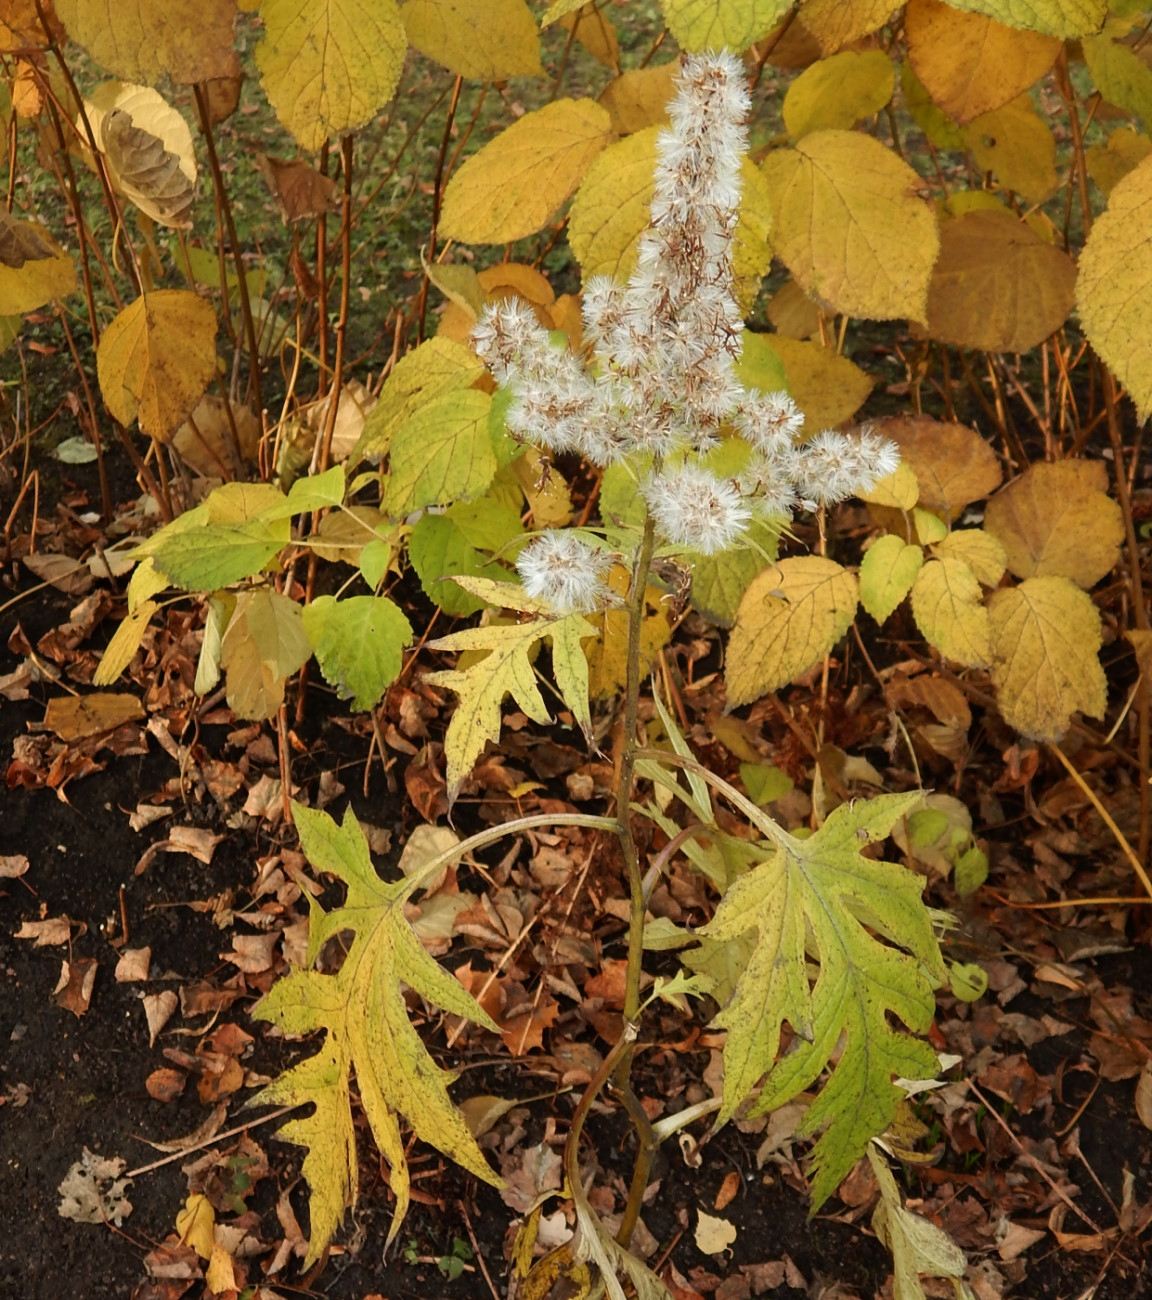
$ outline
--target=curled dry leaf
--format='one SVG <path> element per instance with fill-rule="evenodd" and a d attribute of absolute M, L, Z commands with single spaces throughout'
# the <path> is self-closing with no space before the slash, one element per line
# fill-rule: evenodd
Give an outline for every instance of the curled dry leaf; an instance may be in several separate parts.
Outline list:
<path fill-rule="evenodd" d="M 28 870 L 30 865 L 29 859 L 25 855 L 16 854 L 14 855 L 0 855 L 0 878 L 15 878 L 23 876 Z"/>
<path fill-rule="evenodd" d="M 20 939 L 33 940 L 35 948 L 67 943 L 70 939 L 72 923 L 67 915 L 38 921 L 24 921 L 13 937 Z"/>
<path fill-rule="evenodd" d="M 178 1003 L 177 994 L 169 989 L 158 994 L 146 995 L 142 1000 L 150 1035 L 150 1046 L 154 1045 L 157 1036 L 174 1012 Z"/>
<path fill-rule="evenodd" d="M 736 1240 L 737 1232 L 735 1226 L 726 1220 L 710 1215 L 703 1211 L 698 1211 L 698 1221 L 695 1233 L 695 1244 L 702 1253 L 709 1255 L 717 1255 L 722 1253 Z"/>
<path fill-rule="evenodd" d="M 170 1102 L 182 1093 L 188 1077 L 184 1072 L 170 1067 L 161 1067 L 151 1073 L 145 1081 L 146 1090 L 153 1099 L 162 1102 Z"/>
<path fill-rule="evenodd" d="M 134 949 L 125 949 L 120 956 L 114 974 L 116 982 L 121 983 L 137 982 L 147 980 L 151 959 L 151 947 L 143 947 Z"/>
<path fill-rule="evenodd" d="M 61 1217 L 84 1223 L 101 1223 L 110 1221 L 118 1225 L 133 1211 L 125 1193 L 132 1180 L 121 1177 L 127 1164 L 120 1158 L 103 1158 L 84 1148 L 81 1159 L 73 1164 L 57 1189 L 61 1196 L 58 1212 Z"/>
<path fill-rule="evenodd" d="M 78 1017 L 84 1015 L 89 1008 L 98 964 L 94 958 L 80 958 L 70 962 L 66 961 L 62 962 L 60 978 L 51 999 L 63 1009 L 69 1010 Z"/>

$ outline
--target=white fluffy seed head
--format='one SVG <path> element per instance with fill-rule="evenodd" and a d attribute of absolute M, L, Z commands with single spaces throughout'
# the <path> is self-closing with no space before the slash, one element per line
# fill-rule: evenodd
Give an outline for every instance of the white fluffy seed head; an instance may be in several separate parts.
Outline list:
<path fill-rule="evenodd" d="M 604 606 L 611 599 L 606 577 L 611 565 L 611 556 L 591 546 L 569 532 L 550 530 L 543 533 L 524 548 L 517 559 L 516 566 L 527 594 L 544 602 L 557 614 L 587 613 Z"/>
<path fill-rule="evenodd" d="M 746 530 L 751 512 L 744 502 L 737 487 L 730 481 L 721 479 L 698 465 L 684 464 L 649 478 L 642 488 L 659 535 L 670 545 L 712 555 L 730 548 Z"/>

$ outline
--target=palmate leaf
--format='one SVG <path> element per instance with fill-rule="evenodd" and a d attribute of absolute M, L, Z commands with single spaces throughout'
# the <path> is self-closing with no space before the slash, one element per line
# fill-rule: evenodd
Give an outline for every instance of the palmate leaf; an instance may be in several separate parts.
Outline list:
<path fill-rule="evenodd" d="M 448 796 L 451 803 L 487 743 L 499 739 L 501 721 L 500 706 L 509 694 L 526 715 L 540 724 L 551 720 L 537 685 L 530 654 L 542 638 L 551 640 L 553 672 L 561 695 L 586 734 L 591 734 L 588 663 L 580 641 L 596 635 L 597 629 L 580 614 L 554 615 L 517 585 L 483 578 L 459 576 L 454 580 L 467 591 L 491 605 L 537 615 L 531 622 L 478 627 L 452 634 L 429 643 L 433 649 L 490 652 L 465 670 L 449 670 L 426 674 L 425 681 L 450 688 L 459 698 L 445 737 Z"/>
<path fill-rule="evenodd" d="M 404 915 L 404 905 L 419 879 L 405 879 L 392 884 L 379 880 L 371 864 L 366 839 L 350 810 L 339 826 L 327 815 L 294 805 L 294 816 L 304 852 L 315 866 L 338 875 L 348 887 L 345 904 L 327 913 L 312 899 L 307 964 L 279 981 L 253 1012 L 294 1035 L 326 1030 L 327 1037 L 320 1051 L 286 1072 L 252 1099 L 251 1105 L 315 1103 L 314 1114 L 290 1121 L 279 1131 L 283 1139 L 309 1148 L 302 1167 L 310 1188 L 311 1237 L 305 1268 L 320 1256 L 357 1192 L 357 1165 L 349 1096 L 349 1074 L 354 1068 L 359 1094 L 377 1144 L 390 1165 L 390 1183 L 397 1201 L 388 1239 L 390 1245 L 404 1218 L 409 1202 L 409 1176 L 397 1119 L 402 1115 L 419 1137 L 483 1180 L 500 1186 L 446 1089 L 453 1077 L 436 1066 L 410 1022 L 402 993 L 405 986 L 445 1011 L 468 1018 L 498 1033 L 499 1028 L 455 979 L 427 955 Z M 312 968 L 321 949 L 332 936 L 351 931 L 354 937 L 338 974 L 323 974 Z"/>
<path fill-rule="evenodd" d="M 814 1082 L 843 1041 L 843 1048 L 828 1082 L 803 1119 L 803 1133 L 823 1132 L 813 1149 L 813 1208 L 830 1196 L 872 1138 L 887 1128 L 901 1094 L 892 1078 L 933 1078 L 938 1064 L 931 1046 L 888 1024 L 890 1014 L 915 1034 L 928 1030 L 934 1010 L 933 987 L 946 976 L 922 891 L 924 880 L 901 866 L 863 857 L 861 847 L 882 838 L 922 800 L 914 792 L 840 806 L 809 840 L 778 833 L 776 855 L 732 883 L 703 934 L 712 941 L 734 941 L 754 930 L 757 941 L 734 993 L 715 1021 L 726 1029 L 724 1097 L 719 1122 L 726 1122 L 763 1077 L 764 1083 L 753 1113 L 765 1113 L 787 1102 Z M 786 1020 L 795 1034 L 791 1050 L 777 1062 L 782 1026 Z M 808 958 L 820 962 L 815 983 L 809 987 Z"/>

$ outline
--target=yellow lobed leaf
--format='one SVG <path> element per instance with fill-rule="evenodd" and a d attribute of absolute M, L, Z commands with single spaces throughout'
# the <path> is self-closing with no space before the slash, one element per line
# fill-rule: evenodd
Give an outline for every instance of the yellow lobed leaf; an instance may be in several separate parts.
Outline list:
<path fill-rule="evenodd" d="M 881 50 L 844 51 L 818 61 L 803 71 L 789 87 L 782 108 L 786 128 L 794 138 L 819 129 L 849 129 L 861 120 L 877 113 L 890 101 L 894 88 L 894 71 L 890 58 Z"/>
<path fill-rule="evenodd" d="M 792 397 L 804 415 L 806 428 L 813 431 L 839 426 L 851 418 L 872 392 L 873 379 L 852 362 L 818 343 L 796 340 L 779 335 L 745 333 L 744 354 L 751 360 L 758 350 L 775 355 L 783 365 Z"/>
<path fill-rule="evenodd" d="M 1104 196 L 1109 198 L 1114 187 L 1140 164 L 1152 151 L 1152 140 L 1145 134 L 1126 127 L 1121 127 L 1110 134 L 1105 145 L 1092 145 L 1085 150 L 1086 165 L 1090 177 Z"/>
<path fill-rule="evenodd" d="M 732 706 L 748 703 L 791 682 L 819 662 L 829 652 L 851 624 L 856 609 L 858 589 L 855 576 L 833 561 L 815 555 L 783 559 L 753 578 L 740 604 L 727 650 L 727 703 Z"/>
<path fill-rule="evenodd" d="M 993 172 L 1002 188 L 1013 190 L 1030 203 L 1039 204 L 1053 193 L 1058 183 L 1055 161 L 1055 139 L 1047 122 L 1036 111 L 1029 95 L 1025 94 L 1000 108 L 973 119 L 963 132 L 965 142 L 981 170 Z"/>
<path fill-rule="evenodd" d="M 141 430 L 161 442 L 167 441 L 194 409 L 214 374 L 216 365 L 216 316 L 211 304 L 187 290 L 159 290 L 141 296 L 118 314 L 101 337 L 97 353 L 97 371 L 101 392 L 111 414 L 125 426 L 138 418 Z"/>
<path fill-rule="evenodd" d="M 1152 223 L 1152 158 L 1146 158 L 1113 188 L 1107 210 L 1095 221 L 1080 257 L 1076 298 L 1082 326 L 1091 344 L 1135 402 L 1141 422 L 1152 412 L 1152 352 L 1147 341 L 1152 332 L 1152 243 L 1147 233 Z"/>
<path fill-rule="evenodd" d="M 608 16 L 596 4 L 588 3 L 578 10 L 563 15 L 558 19 L 560 26 L 569 31 L 575 30 L 575 39 L 599 61 L 614 71 L 619 71 L 619 45 L 615 28 Z"/>
<path fill-rule="evenodd" d="M 726 47 L 738 53 L 746 50 L 760 38 L 768 33 L 790 7 L 788 0 L 661 0 L 665 22 L 683 51 L 693 53 Z"/>
<path fill-rule="evenodd" d="M 649 127 L 610 145 L 590 166 L 572 204 L 568 233 L 570 247 L 580 263 L 584 281 L 596 275 L 607 275 L 623 282 L 635 264 L 637 244 L 649 221 L 659 127 Z M 744 310 L 749 310 L 772 259 L 768 239 L 771 223 L 771 199 L 763 177 L 747 157 L 742 162 L 740 216 L 733 240 L 733 266 L 737 299 Z"/>
<path fill-rule="evenodd" d="M 611 123 L 608 111 L 591 99 L 562 99 L 524 116 L 467 161 L 452 177 L 445 193 L 440 228 L 442 236 L 470 243 L 505 243 L 536 233 L 573 193 L 592 162 L 611 140 Z"/>
<path fill-rule="evenodd" d="M 1087 590 L 1108 574 L 1119 560 L 1125 532 L 1119 505 L 1106 495 L 1107 471 L 1104 462 L 1067 461 L 1036 464 L 994 496 L 986 507 L 984 527 L 1003 544 L 1009 570 L 1019 578 L 1061 575 Z"/>
<path fill-rule="evenodd" d="M 935 215 L 930 206 L 916 195 L 921 181 L 903 161 L 875 139 L 857 132 L 819 131 L 805 137 L 796 148 L 776 150 L 762 164 L 772 194 L 775 250 L 802 288 L 835 311 L 867 318 L 924 320 L 930 273 L 940 247 Z"/>
<path fill-rule="evenodd" d="M 55 298 L 68 296 L 76 286 L 75 268 L 71 258 L 56 242 L 47 229 L 37 223 L 17 220 L 3 206 L 0 210 L 0 317 L 19 316 L 37 309 Z"/>
<path fill-rule="evenodd" d="M 920 546 L 905 543 L 903 539 L 893 534 L 887 534 L 876 541 L 866 552 L 861 563 L 859 578 L 861 604 L 877 623 L 883 624 L 909 593 L 924 561 L 923 551 Z"/>
<path fill-rule="evenodd" d="M 1106 101 L 1140 117 L 1146 126 L 1152 125 L 1152 71 L 1133 49 L 1107 34 L 1084 38 L 1082 45 L 1085 61 L 1098 90 Z"/>
<path fill-rule="evenodd" d="M 504 80 L 517 75 L 537 76 L 544 75 L 539 55 L 539 34 L 532 14 L 524 0 L 411 0 L 399 9 L 410 42 L 416 49 L 457 75 L 487 81 Z"/>
<path fill-rule="evenodd" d="M 112 186 L 160 225 L 188 228 L 197 172 L 195 153 L 191 132 L 183 116 L 152 88 L 113 81 L 102 83 L 85 102 L 85 109 L 96 140 L 104 156 Z M 78 124 L 82 139 L 86 137 L 82 124 Z"/>
<path fill-rule="evenodd" d="M 988 612 L 981 603 L 980 585 L 972 570 L 962 559 L 947 555 L 941 559 L 930 560 L 921 570 L 912 589 L 913 614 L 918 627 L 930 644 L 947 657 L 967 666 L 978 667 L 988 665 L 991 656 Z"/>
<path fill-rule="evenodd" d="M 395 0 L 313 0 L 305 6 L 297 0 L 260 0 L 260 11 L 265 34 L 254 52 L 263 88 L 279 119 L 305 150 L 318 150 L 330 137 L 363 125 L 395 94 L 408 42 Z"/>
<path fill-rule="evenodd" d="M 214 1243 L 215 1213 L 212 1205 L 205 1195 L 193 1192 L 186 1200 L 184 1207 L 176 1214 L 175 1227 L 182 1243 L 192 1247 L 202 1259 L 207 1260 L 211 1257 Z"/>
<path fill-rule="evenodd" d="M 876 31 L 888 22 L 893 12 L 893 0 L 830 0 L 803 0 L 800 11 L 800 24 L 816 40 L 823 55 L 829 55 Z"/>
<path fill-rule="evenodd" d="M 241 69 L 233 44 L 233 29 L 236 12 L 236 0 L 139 0 L 56 0 L 55 9 L 71 38 L 83 46 L 100 67 L 127 80 L 154 85 L 169 79 L 186 84 L 237 76 Z"/>
<path fill-rule="evenodd" d="M 653 125 L 665 125 L 668 120 L 668 105 L 674 94 L 674 82 L 679 70 L 679 61 L 674 59 L 666 63 L 624 72 L 611 81 L 599 97 L 599 103 L 609 111 L 613 131 L 622 136 L 631 134 Z"/>
<path fill-rule="evenodd" d="M 442 505 L 476 496 L 490 484 L 498 468 L 488 427 L 491 399 L 486 393 L 470 390 L 445 392 L 417 408 L 397 431 L 392 441 L 386 499 L 392 516 L 402 517 L 429 505 Z"/>
<path fill-rule="evenodd" d="M 1103 23 L 1108 6 L 1107 0 L 956 0 L 955 8 L 987 15 L 1011 27 L 1038 32 L 1061 38 L 1082 36 L 1098 31 Z"/>
<path fill-rule="evenodd" d="M 1000 711 L 1006 722 L 1026 736 L 1041 740 L 1057 741 L 1068 728 L 1073 712 L 1080 711 L 1098 719 L 1103 718 L 1107 702 L 1107 684 L 1097 655 L 1102 643 L 1100 615 L 1090 597 L 1065 577 L 1029 578 L 1018 586 L 993 593 L 989 603 L 992 656 L 992 682 L 996 686 Z"/>
<path fill-rule="evenodd" d="M 1062 327 L 1074 304 L 1076 268 L 1065 252 L 1043 239 L 1026 223 L 1007 211 L 974 210 L 942 223 L 940 256 L 933 270 L 928 297 L 927 323 L 930 336 L 941 342 L 990 352 L 1022 352 L 1036 346 Z"/>
<path fill-rule="evenodd" d="M 588 722 L 588 665 L 579 641 L 596 634 L 596 628 L 579 613 L 560 617 L 546 616 L 513 625 L 495 624 L 461 631 L 428 643 L 433 649 L 489 652 L 467 668 L 425 674 L 426 681 L 450 689 L 459 697 L 444 739 L 449 803 L 453 803 L 463 782 L 488 742 L 500 738 L 502 700 L 510 694 L 524 714 L 542 724 L 551 720 L 539 691 L 530 656 L 541 638 L 551 639 L 553 668 L 563 698 L 583 725 Z M 460 586 L 499 602 L 502 598 L 492 590 L 507 587 L 512 594 L 506 599 L 524 602 L 523 592 L 511 584 L 486 583 L 481 579 L 460 579 Z"/>
<path fill-rule="evenodd" d="M 1010 27 L 982 13 L 965 12 L 939 0 L 910 0 L 905 10 L 905 33 L 911 67 L 937 106 L 956 122 L 963 123 L 1008 104 L 1048 72 L 1060 50 L 1060 40 L 1039 33 Z"/>
<path fill-rule="evenodd" d="M 950 519 L 957 519 L 965 506 L 988 496 L 1002 483 L 1002 472 L 996 453 L 974 430 L 963 425 L 938 421 L 924 415 L 903 415 L 882 419 L 875 424 L 876 431 L 897 444 L 903 461 L 914 471 L 919 488 L 919 504 L 928 509 L 944 511 Z"/>
<path fill-rule="evenodd" d="M 1007 559 L 1003 545 L 994 535 L 981 529 L 959 529 L 951 532 L 932 548 L 938 557 L 952 556 L 965 562 L 981 583 L 989 587 L 997 587 L 1007 567 Z"/>

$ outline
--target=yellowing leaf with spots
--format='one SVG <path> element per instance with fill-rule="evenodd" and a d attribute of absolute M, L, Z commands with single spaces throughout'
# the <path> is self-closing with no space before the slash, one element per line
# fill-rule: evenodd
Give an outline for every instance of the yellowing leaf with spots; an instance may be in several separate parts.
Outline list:
<path fill-rule="evenodd" d="M 539 35 L 534 17 L 524 0 L 411 0 L 399 9 L 410 43 L 422 53 L 458 75 L 481 80 L 503 80 L 517 75 L 539 76 L 544 74 L 539 55 Z"/>
<path fill-rule="evenodd" d="M 637 243 L 648 226 L 656 160 L 656 146 L 660 128 L 649 127 L 609 146 L 590 166 L 572 204 L 568 234 L 570 247 L 579 261 L 585 282 L 595 275 L 608 275 L 620 281 L 625 281 L 635 264 Z M 771 223 L 771 200 L 764 177 L 746 157 L 742 163 L 740 216 L 733 240 L 733 265 L 737 298 L 745 311 L 750 308 L 772 260 L 768 239 Z"/>
<path fill-rule="evenodd" d="M 240 73 L 239 59 L 233 47 L 233 28 L 236 15 L 236 0 L 87 0 L 56 0 L 55 10 L 72 40 L 83 46 L 100 67 L 126 80 L 155 86 L 169 79 L 186 84 L 236 76 Z"/>
<path fill-rule="evenodd" d="M 473 156 L 453 175 L 445 193 L 440 228 L 442 236 L 468 243 L 505 243 L 536 233 L 573 193 L 592 162 L 611 140 L 611 123 L 608 111 L 591 99 L 562 99 L 524 116 Z"/>
<path fill-rule="evenodd" d="M 940 256 L 933 271 L 928 298 L 928 331 L 934 340 L 991 352 L 1020 352 L 1032 349 L 1062 327 L 1074 304 L 1076 268 L 1068 254 L 1042 238 L 1026 223 L 1007 211 L 974 210 L 942 223 Z"/>
<path fill-rule="evenodd" d="M 254 52 L 262 86 L 279 119 L 305 150 L 316 151 L 331 137 L 363 125 L 392 98 L 399 80 L 407 46 L 406 32 L 394 0 L 260 0 L 259 10 L 265 34 Z"/>
<path fill-rule="evenodd" d="M 1106 681 L 1097 655 L 1102 643 L 1100 615 L 1090 597 L 1064 577 L 1031 577 L 1016 587 L 995 592 L 989 602 L 992 656 L 991 674 L 1001 714 L 1009 725 L 1030 738 L 1057 741 L 1067 730 L 1074 712 L 1079 711 L 1098 719 L 1103 718 L 1107 702 Z"/>
<path fill-rule="evenodd" d="M 502 701 L 510 694 L 520 709 L 533 720 L 544 725 L 551 720 L 538 687 L 530 656 L 541 639 L 551 640 L 553 673 L 561 696 L 587 735 L 591 727 L 588 697 L 588 664 L 580 640 L 596 635 L 596 628 L 580 614 L 553 615 L 543 603 L 528 596 L 520 586 L 484 578 L 459 576 L 455 582 L 471 594 L 497 608 L 514 609 L 533 616 L 529 622 L 483 626 L 454 633 L 429 643 L 430 648 L 449 651 L 487 651 L 483 658 L 474 659 L 465 670 L 455 669 L 426 674 L 426 681 L 452 690 L 459 697 L 444 739 L 449 802 L 454 802 L 462 783 L 489 741 L 499 740 Z"/>
<path fill-rule="evenodd" d="M 1146 158 L 1112 189 L 1107 210 L 1095 221 L 1080 257 L 1076 295 L 1081 324 L 1094 349 L 1133 398 L 1142 422 L 1152 413 L 1152 352 L 1147 343 L 1152 334 L 1152 241 L 1148 233 L 1152 225 L 1152 157 Z"/>
<path fill-rule="evenodd" d="M 947 657 L 967 666 L 986 666 L 990 658 L 988 613 L 981 602 L 982 593 L 978 580 L 964 560 L 946 554 L 942 559 L 931 559 L 921 570 L 912 589 L 913 614 L 918 627 L 930 644 Z"/>
<path fill-rule="evenodd" d="M 168 440 L 193 411 L 216 371 L 216 314 L 211 304 L 188 290 L 158 290 L 142 296 L 121 311 L 103 333 L 97 351 L 97 373 L 103 399 L 114 418 L 126 426 L 138 417 L 141 430 L 162 443 Z"/>
<path fill-rule="evenodd" d="M 933 547 L 934 553 L 941 557 L 950 556 L 961 560 L 968 565 L 979 581 L 985 586 L 994 587 L 998 585 L 1006 569 L 1006 555 L 1003 545 L 994 535 L 981 529 L 959 529 L 951 532 Z"/>
<path fill-rule="evenodd" d="M 662 0 L 665 22 L 684 52 L 695 53 L 727 47 L 736 52 L 742 52 L 770 31 L 791 6 L 787 0 Z"/>
<path fill-rule="evenodd" d="M 726 675 L 728 704 L 734 706 L 747 703 L 782 687 L 816 665 L 831 650 L 850 625 L 856 611 L 858 590 L 855 576 L 836 563 L 820 556 L 802 556 L 783 559 L 755 577 L 742 598 L 729 642 Z"/>
<path fill-rule="evenodd" d="M 1118 562 L 1125 532 L 1120 507 L 1103 490 L 1107 485 L 1107 468 L 1103 461 L 1066 461 L 1036 464 L 994 496 L 986 507 L 984 527 L 1003 544 L 1010 572 L 1021 578 L 1061 575 L 1087 590 L 1106 576 Z"/>
<path fill-rule="evenodd" d="M 1010 27 L 984 14 L 967 12 L 938 0 L 909 0 L 905 10 L 905 31 L 910 63 L 921 84 L 928 90 L 934 103 L 952 119 L 961 124 L 1008 104 L 1048 72 L 1061 48 L 1059 39 Z"/>
<path fill-rule="evenodd" d="M 956 0 L 954 8 L 987 15 L 1011 27 L 1038 32 L 1062 38 L 1082 36 L 1098 31 L 1102 26 L 1108 6 L 1107 0 Z"/>
<path fill-rule="evenodd" d="M 0 317 L 17 316 L 36 310 L 54 298 L 67 296 L 77 287 L 74 263 L 46 229 L 37 223 L 17 220 L 0 204 Z"/>
<path fill-rule="evenodd" d="M 928 910 L 923 901 L 924 878 L 906 868 L 862 855 L 861 848 L 883 839 L 922 802 L 919 792 L 841 804 L 811 837 L 801 840 L 777 829 L 772 837 L 774 853 L 730 884 L 703 936 L 714 943 L 731 945 L 751 939 L 755 944 L 740 973 L 735 991 L 714 1022 L 726 1030 L 721 1124 L 730 1118 L 763 1077 L 763 1088 L 750 1113 L 767 1113 L 813 1085 L 835 1052 L 839 1055 L 830 1077 L 800 1123 L 803 1135 L 823 1131 L 812 1153 L 814 1210 L 831 1194 L 869 1142 L 890 1123 L 902 1094 L 892 1078 L 932 1078 L 937 1068 L 934 1051 L 918 1035 L 928 1032 L 934 1008 L 933 985 L 944 980 L 944 969 Z M 784 1022 L 794 1031 L 789 1051 L 778 1056 Z M 808 971 L 814 959 L 820 964 L 814 984 Z"/>
<path fill-rule="evenodd" d="M 316 869 L 337 875 L 347 887 L 344 905 L 327 912 L 313 901 L 309 922 L 307 963 L 279 980 L 253 1012 L 291 1035 L 326 1034 L 320 1050 L 289 1069 L 253 1099 L 253 1104 L 298 1106 L 312 1102 L 314 1113 L 290 1120 L 278 1133 L 283 1140 L 307 1147 L 302 1169 L 310 1189 L 311 1234 L 305 1268 L 321 1256 L 357 1194 L 358 1164 L 351 1106 L 350 1074 L 354 1071 L 359 1099 L 377 1144 L 389 1167 L 391 1189 L 397 1200 L 387 1241 L 393 1241 L 408 1210 L 410 1177 L 398 1120 L 403 1117 L 418 1136 L 485 1182 L 500 1186 L 446 1089 L 453 1076 L 437 1067 L 410 1020 L 404 994 L 406 987 L 436 1007 L 499 1032 L 499 1028 L 458 982 L 426 953 L 403 912 L 410 895 L 427 876 L 425 871 L 386 885 L 373 869 L 365 836 L 350 809 L 339 826 L 327 814 L 293 805 L 293 813 L 303 850 Z M 329 939 L 351 933 L 353 937 L 337 974 L 325 974 L 316 969 L 316 959 Z M 452 848 L 442 855 L 445 867 L 451 862 Z"/>
<path fill-rule="evenodd" d="M 1056 142 L 1049 124 L 1036 110 L 1029 95 L 1025 94 L 1000 108 L 975 118 L 963 131 L 964 141 L 980 169 L 992 172 L 1003 188 L 1013 190 L 1030 203 L 1041 203 L 1053 193 L 1058 183 L 1055 161 Z"/>
<path fill-rule="evenodd" d="M 877 140 L 857 132 L 828 130 L 810 133 L 794 148 L 771 152 L 762 166 L 772 195 L 775 251 L 805 291 L 832 310 L 866 318 L 924 320 L 929 279 L 940 246 L 935 213 L 916 193 L 922 183 L 910 167 Z"/>
<path fill-rule="evenodd" d="M 860 602 L 877 623 L 884 623 L 910 591 L 923 563 L 924 557 L 921 547 L 905 543 L 903 539 L 893 534 L 887 534 L 876 541 L 864 555 L 860 568 Z"/>
<path fill-rule="evenodd" d="M 847 129 L 879 112 L 890 101 L 894 88 L 894 72 L 891 60 L 882 50 L 844 51 L 810 65 L 789 86 L 782 108 L 785 125 L 790 134 L 797 138 L 819 129 Z"/>

